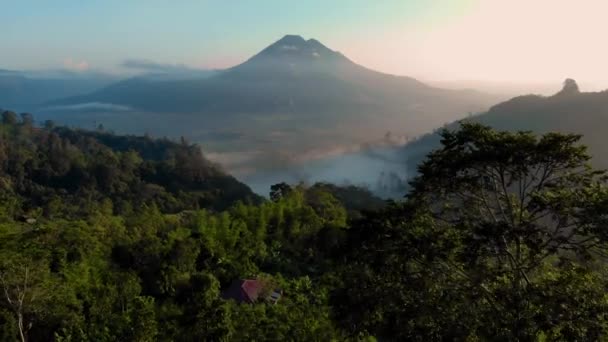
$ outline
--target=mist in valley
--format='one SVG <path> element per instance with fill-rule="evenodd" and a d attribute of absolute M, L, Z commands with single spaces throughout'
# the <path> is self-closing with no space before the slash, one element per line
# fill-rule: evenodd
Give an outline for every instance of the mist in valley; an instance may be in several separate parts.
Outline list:
<path fill-rule="evenodd" d="M 308 0 L 304 1 L 120 0 L 0 1 L 0 288 L 0 341 L 608 341 L 608 143 L 608 105 L 606 0 Z"/>
<path fill-rule="evenodd" d="M 342 185 L 354 185 L 365 188 L 384 198 L 396 198 L 404 195 L 404 185 L 407 179 L 406 160 L 399 150 L 414 136 L 384 131 L 382 127 L 363 127 L 358 130 L 350 126 L 341 131 L 335 128 L 325 130 L 293 123 L 284 116 L 285 125 L 277 125 L 276 121 L 269 127 L 265 126 L 254 128 L 243 119 L 244 125 L 235 124 L 233 120 L 211 120 L 190 114 L 139 112 L 120 105 L 97 103 L 85 103 L 75 105 L 51 107 L 37 112 L 36 119 L 40 124 L 51 119 L 55 124 L 91 130 L 102 130 L 118 134 L 141 135 L 178 141 L 183 137 L 189 142 L 199 145 L 208 159 L 218 164 L 225 170 L 247 184 L 258 194 L 267 196 L 271 185 L 282 182 L 312 184 L 318 182 L 327 182 Z"/>

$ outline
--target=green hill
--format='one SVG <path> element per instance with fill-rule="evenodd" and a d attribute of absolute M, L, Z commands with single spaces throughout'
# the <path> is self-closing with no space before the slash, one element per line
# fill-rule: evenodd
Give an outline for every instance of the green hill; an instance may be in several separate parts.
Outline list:
<path fill-rule="evenodd" d="M 54 201 L 66 201 L 74 209 L 108 201 L 117 212 L 134 207 L 153 204 L 164 211 L 175 212 L 187 209 L 200 208 L 223 209 L 239 201 L 259 202 L 260 198 L 247 187 L 206 159 L 198 146 L 183 140 L 179 143 L 164 139 L 152 139 L 148 137 L 118 136 L 108 132 L 77 130 L 64 127 L 54 127 L 49 121 L 46 128 L 36 128 L 30 115 L 26 115 L 19 121 L 15 113 L 5 110 L 0 128 L 0 184 L 3 192 L 17 194 L 30 208 L 41 207 L 52 212 Z"/>
<path fill-rule="evenodd" d="M 580 92 L 574 80 L 566 80 L 563 90 L 552 96 L 526 95 L 517 97 L 491 107 L 489 111 L 466 119 L 474 122 L 478 122 L 499 130 L 520 131 L 532 131 L 539 134 L 550 132 L 574 133 L 583 135 L 582 143 L 588 146 L 593 165 L 600 168 L 608 168 L 608 148 L 606 144 L 606 127 L 608 127 L 608 91 L 596 92 Z M 406 145 L 400 152 L 403 159 L 406 163 L 410 174 L 415 173 L 418 165 L 430 151 L 440 146 L 440 139 L 437 129 L 434 133 L 425 135 Z M 450 129 L 456 129 L 459 123 L 455 122 L 444 127 Z"/>

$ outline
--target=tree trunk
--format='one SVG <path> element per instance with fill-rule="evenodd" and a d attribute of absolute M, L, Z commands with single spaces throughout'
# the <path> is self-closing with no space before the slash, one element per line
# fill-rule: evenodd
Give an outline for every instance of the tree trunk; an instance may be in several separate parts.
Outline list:
<path fill-rule="evenodd" d="M 21 313 L 18 313 L 18 324 L 20 336 L 22 342 L 27 342 L 26 332 L 24 331 L 23 316 Z"/>

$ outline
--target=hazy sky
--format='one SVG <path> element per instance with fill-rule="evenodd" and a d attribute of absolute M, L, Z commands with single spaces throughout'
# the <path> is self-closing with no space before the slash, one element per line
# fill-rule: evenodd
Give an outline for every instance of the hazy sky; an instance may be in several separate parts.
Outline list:
<path fill-rule="evenodd" d="M 331 48 L 340 51 L 355 61 L 371 68 L 386 72 L 439 80 L 555 81 L 570 77 L 583 81 L 608 85 L 608 21 L 608 0 L 308 0 L 304 1 L 280 0 L 197 0 L 0 0 L 0 69 L 25 69 L 68 68 L 76 70 L 122 71 L 121 63 L 128 59 L 144 59 L 166 64 L 181 64 L 202 68 L 226 67 L 239 63 L 286 34 L 299 34 L 307 38 L 316 38 Z"/>

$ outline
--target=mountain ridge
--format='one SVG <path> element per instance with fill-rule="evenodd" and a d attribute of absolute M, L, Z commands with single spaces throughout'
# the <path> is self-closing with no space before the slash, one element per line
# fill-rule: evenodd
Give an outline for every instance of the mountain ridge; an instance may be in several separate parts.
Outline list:
<path fill-rule="evenodd" d="M 567 78 L 562 89 L 551 96 L 546 96 L 531 94 L 517 96 L 493 106 L 486 112 L 464 119 L 468 121 L 478 122 L 498 130 L 521 131 L 531 131 L 538 134 L 553 132 L 582 134 L 582 143 L 588 146 L 593 158 L 591 162 L 595 167 L 608 168 L 608 150 L 605 146 L 605 135 L 604 128 L 608 123 L 608 90 L 596 92 L 581 92 L 574 80 Z M 424 135 L 401 148 L 399 153 L 407 167 L 409 175 L 415 175 L 417 166 L 426 155 L 440 145 L 439 128 L 432 133 Z M 448 124 L 444 128 L 453 130 L 457 128 L 458 121 Z"/>
<path fill-rule="evenodd" d="M 376 118 L 383 117 L 392 122 L 383 126 L 390 127 L 400 123 L 420 133 L 444 122 L 453 120 L 469 112 L 477 112 L 485 109 L 495 102 L 497 97 L 476 92 L 441 89 L 429 86 L 411 77 L 390 75 L 371 70 L 355 63 L 340 53 L 328 48 L 316 39 L 306 40 L 298 35 L 286 35 L 242 63 L 219 72 L 205 79 L 135 82 L 131 80 L 120 82 L 86 95 L 51 101 L 49 105 L 68 105 L 90 102 L 104 102 L 131 107 L 137 110 L 154 112 L 193 113 L 201 115 L 228 115 L 248 113 L 292 113 L 299 117 L 321 117 L 330 118 L 351 116 L 355 119 L 372 115 Z"/>
<path fill-rule="evenodd" d="M 93 93 L 51 103 L 55 111 L 44 116 L 63 124 L 90 127 L 102 122 L 106 128 L 123 133 L 149 133 L 156 136 L 184 137 L 201 144 L 218 156 L 227 156 L 233 166 L 230 171 L 239 175 L 252 169 L 265 174 L 269 167 L 278 169 L 298 167 L 291 162 L 311 151 L 331 150 L 360 144 L 384 136 L 390 131 L 401 136 L 418 136 L 448 122 L 485 110 L 504 98 L 472 91 L 441 89 L 427 85 L 414 78 L 381 73 L 360 65 L 312 38 L 307 40 L 297 36 L 286 36 L 272 43 L 244 62 L 203 79 L 171 80 L 131 79 L 120 82 Z M 98 109 L 83 112 L 83 103 Z M 118 108 L 113 113 L 108 108 Z M 217 139 L 218 134 L 227 138 Z"/>

